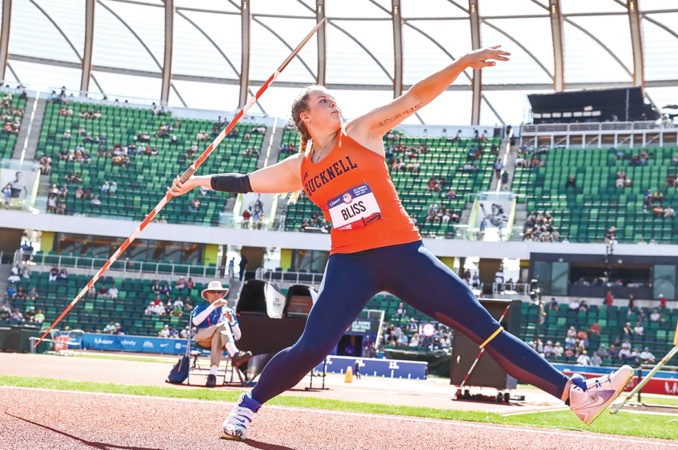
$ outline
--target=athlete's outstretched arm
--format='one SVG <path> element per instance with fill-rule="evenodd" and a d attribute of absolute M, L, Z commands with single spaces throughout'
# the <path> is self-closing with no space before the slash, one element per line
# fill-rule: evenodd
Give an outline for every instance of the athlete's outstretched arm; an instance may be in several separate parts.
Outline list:
<path fill-rule="evenodd" d="M 201 176 L 193 176 L 183 184 L 178 176 L 174 179 L 172 187 L 167 190 L 174 196 L 179 196 L 185 194 L 195 188 L 200 187 L 231 192 L 283 193 L 292 192 L 303 189 L 299 176 L 302 153 L 288 157 L 281 162 L 246 175 L 236 174 L 216 174 Z"/>
<path fill-rule="evenodd" d="M 413 85 L 410 90 L 388 104 L 377 108 L 364 115 L 353 120 L 349 126 L 356 128 L 373 137 L 381 137 L 408 117 L 429 103 L 447 89 L 466 68 L 480 69 L 496 65 L 496 61 L 507 61 L 510 53 L 500 50 L 500 46 L 476 50 L 460 58 L 448 66 Z"/>

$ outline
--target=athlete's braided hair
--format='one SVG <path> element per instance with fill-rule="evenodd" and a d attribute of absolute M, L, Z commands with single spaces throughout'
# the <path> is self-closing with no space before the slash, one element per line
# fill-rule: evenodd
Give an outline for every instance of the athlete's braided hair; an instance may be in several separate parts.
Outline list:
<path fill-rule="evenodd" d="M 309 85 L 297 96 L 293 102 L 291 111 L 293 120 L 295 127 L 301 138 L 301 142 L 299 150 L 301 152 L 310 152 L 313 144 L 311 136 L 306 127 L 303 121 L 300 117 L 300 113 L 308 111 L 308 103 L 311 90 L 324 89 L 324 87 L 317 85 Z M 301 191 L 297 191 L 290 194 L 290 198 L 288 203 L 296 203 Z"/>

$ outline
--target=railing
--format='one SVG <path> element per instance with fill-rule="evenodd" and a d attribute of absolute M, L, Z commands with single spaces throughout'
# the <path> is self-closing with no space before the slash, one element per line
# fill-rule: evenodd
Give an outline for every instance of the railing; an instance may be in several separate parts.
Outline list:
<path fill-rule="evenodd" d="M 318 273 L 296 272 L 258 268 L 255 274 L 255 278 L 262 281 L 287 283 L 321 285 L 324 273 Z"/>
<path fill-rule="evenodd" d="M 120 271 L 126 273 L 144 273 L 161 275 L 207 277 L 214 277 L 218 275 L 216 266 L 193 265 L 186 265 L 170 263 L 137 261 L 131 260 L 119 260 L 111 265 L 110 270 Z M 52 266 L 82 269 L 97 270 L 107 262 L 107 259 L 91 257 L 60 255 L 51 255 L 38 253 L 32 256 L 31 261 L 31 270 L 49 271 Z M 14 264 L 22 264 L 22 251 L 16 251 L 14 255 Z"/>
<path fill-rule="evenodd" d="M 492 291 L 494 295 L 529 295 L 530 289 L 530 283 L 498 283 L 494 282 L 493 285 L 493 289 Z"/>
<path fill-rule="evenodd" d="M 554 132 L 611 132 L 622 131 L 645 130 L 676 130 L 674 123 L 666 124 L 653 121 L 639 121 L 637 122 L 616 122 L 584 123 L 554 124 L 524 125 L 521 128 L 521 134 L 553 133 Z"/>

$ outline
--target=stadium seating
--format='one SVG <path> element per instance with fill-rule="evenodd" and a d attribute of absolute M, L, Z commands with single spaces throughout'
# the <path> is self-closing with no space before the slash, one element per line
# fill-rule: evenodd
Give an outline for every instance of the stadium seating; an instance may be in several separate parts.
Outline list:
<path fill-rule="evenodd" d="M 564 347 L 567 330 L 573 325 L 577 331 L 582 329 L 588 332 L 591 325 L 596 322 L 601 326 L 601 336 L 589 334 L 589 351 L 597 350 L 602 344 L 608 349 L 622 333 L 625 322 L 635 325 L 641 311 L 646 318 L 650 312 L 646 308 L 638 309 L 633 313 L 629 314 L 627 307 L 591 305 L 586 312 L 570 310 L 567 304 L 560 304 L 557 310 L 547 311 L 544 323 L 540 324 L 540 334 L 543 344 L 550 340 L 554 344 L 559 341 Z M 657 357 L 661 357 L 673 347 L 672 341 L 673 333 L 678 316 L 678 309 L 667 309 L 663 309 L 665 322 L 659 322 L 643 321 L 644 335 L 633 339 L 631 343 L 634 348 L 642 349 L 647 346 Z M 520 338 L 528 342 L 534 340 L 539 311 L 536 305 L 523 304 L 523 311 Z M 559 362 L 574 362 L 574 359 L 560 358 Z M 603 360 L 604 365 L 611 365 L 611 360 Z"/>
<path fill-rule="evenodd" d="M 119 322 L 127 335 L 144 335 L 155 336 L 165 324 L 182 329 L 188 324 L 188 309 L 182 317 L 165 315 L 161 316 L 144 315 L 144 310 L 156 296 L 150 290 L 155 281 L 124 278 L 116 278 L 108 276 L 102 278 L 96 285 L 97 289 L 104 285 L 109 287 L 114 283 L 119 290 L 118 299 L 84 297 L 59 324 L 60 329 L 68 325 L 71 329 L 102 330 L 110 321 Z M 19 283 L 27 293 L 34 285 L 40 297 L 35 300 L 10 300 L 12 306 L 24 312 L 31 306 L 42 310 L 46 318 L 43 327 L 49 326 L 77 295 L 90 279 L 90 275 L 70 275 L 66 282 L 58 281 L 48 282 L 49 272 L 32 272 L 30 280 Z M 191 291 L 186 289 L 180 290 L 174 289 L 179 277 L 175 276 L 169 284 L 173 287 L 171 299 L 175 300 L 180 295 L 185 302 L 187 296 L 190 296 L 192 306 L 202 301 L 199 293 L 206 286 L 198 282 Z M 161 286 L 169 280 L 160 279 Z M 166 296 L 162 295 L 164 302 L 168 301 Z"/>
<path fill-rule="evenodd" d="M 186 169 L 191 161 L 186 159 L 185 153 L 195 141 L 198 132 L 211 133 L 215 122 L 193 119 L 181 119 L 181 124 L 168 134 L 177 136 L 178 145 L 172 145 L 169 137 L 156 138 L 155 133 L 162 124 L 176 124 L 172 115 L 156 115 L 149 109 L 72 102 L 68 105 L 76 112 L 72 118 L 59 114 L 60 105 L 49 103 L 47 107 L 39 141 L 37 155 L 49 154 L 53 160 L 50 182 L 60 187 L 66 183 L 66 175 L 80 173 L 83 180 L 82 184 L 70 183 L 66 200 L 67 214 L 81 214 L 127 218 L 140 221 L 160 200 L 174 177 Z M 200 173 L 249 172 L 255 169 L 266 126 L 238 124 L 236 128 L 238 136 L 227 137 L 201 167 Z M 203 194 L 196 191 L 170 201 L 161 214 L 170 223 L 218 224 L 225 197 L 210 191 Z M 150 146 L 157 148 L 158 156 L 139 154 L 129 157 L 129 167 L 115 165 L 109 156 L 97 156 L 98 142 L 84 143 L 84 136 L 77 136 L 81 126 L 95 139 L 106 135 L 105 149 L 109 151 L 118 143 L 124 146 L 136 142 L 135 138 L 141 131 L 150 134 Z M 91 157 L 91 163 L 59 159 L 60 151 L 75 149 L 80 144 Z M 80 184 L 85 192 L 88 187 L 101 199 L 101 207 L 92 206 L 89 199 L 75 199 L 75 191 Z M 80 119 L 77 114 L 83 110 L 101 110 L 101 119 Z M 117 195 L 100 194 L 101 186 L 106 182 L 117 182 Z M 213 139 L 211 135 L 206 142 L 197 142 L 198 150 L 195 159 Z M 196 212 L 190 208 L 190 202 L 197 197 L 203 203 Z M 72 136 L 70 140 L 63 140 L 63 133 L 69 129 Z M 249 148 L 257 150 L 250 156 L 243 155 Z"/>
<path fill-rule="evenodd" d="M 0 160 L 11 158 L 15 146 L 18 133 L 4 131 L 0 131 Z M 26 99 L 22 98 L 17 95 L 13 95 L 9 106 L 13 109 L 25 111 Z M 23 117 L 19 115 L 10 115 L 9 112 L 10 108 L 6 107 L 2 107 L 0 110 L 0 115 L 6 116 L 3 122 L 7 123 L 9 121 L 10 123 L 17 119 L 20 123 Z M 7 94 L 0 96 L 0 104 L 2 104 L 7 95 Z"/>
<path fill-rule="evenodd" d="M 659 243 L 678 244 L 678 230 L 676 218 L 655 217 L 651 211 L 643 212 L 644 193 L 650 188 L 654 192 L 660 189 L 665 197 L 664 205 L 678 206 L 678 194 L 675 187 L 665 188 L 665 182 L 668 175 L 676 175 L 677 169 L 672 160 L 678 149 L 671 147 L 647 149 L 650 157 L 646 165 L 631 165 L 631 159 L 641 153 L 642 149 L 625 150 L 624 159 L 614 159 L 618 150 L 551 148 L 547 154 L 541 156 L 545 162 L 544 167 L 516 168 L 512 189 L 526 201 L 528 211 L 550 211 L 554 219 L 554 225 L 562 236 L 567 236 L 571 242 L 603 242 L 606 231 L 613 226 L 617 227 L 616 237 L 619 242 L 636 243 L 643 237 L 648 243 L 653 238 Z M 632 186 L 624 188 L 615 188 L 616 173 L 623 169 L 633 182 Z M 568 176 L 576 176 L 576 188 L 565 188 Z"/>
<path fill-rule="evenodd" d="M 470 200 L 470 195 L 483 190 L 489 189 L 493 173 L 492 165 L 496 156 L 489 151 L 490 146 L 499 144 L 499 139 L 490 139 L 484 146 L 486 150 L 476 162 L 479 170 L 472 172 L 466 172 L 462 170 L 467 161 L 468 152 L 472 144 L 471 140 L 466 139 L 459 142 L 442 138 L 427 138 L 408 137 L 401 134 L 393 134 L 398 138 L 384 137 L 385 148 L 399 145 L 406 147 L 424 143 L 430 151 L 419 155 L 415 160 L 421 164 L 419 174 L 415 175 L 407 171 L 392 171 L 391 176 L 404 206 L 412 217 L 416 219 L 421 233 L 425 236 L 448 236 L 454 233 L 454 223 L 425 222 L 429 206 L 433 204 L 456 212 L 460 215 Z M 311 218 L 314 213 L 320 212 L 307 198 L 301 198 L 297 204 L 289 206 L 286 218 L 286 230 L 299 230 L 304 220 Z M 283 146 L 295 145 L 295 152 L 299 150 L 300 141 L 299 134 L 286 128 L 282 142 Z M 444 192 L 428 192 L 427 183 L 432 176 L 445 178 Z M 450 188 L 456 192 L 456 198 L 448 199 L 446 195 Z M 279 161 L 289 156 L 290 152 L 280 151 Z M 395 157 L 403 157 L 396 153 Z"/>

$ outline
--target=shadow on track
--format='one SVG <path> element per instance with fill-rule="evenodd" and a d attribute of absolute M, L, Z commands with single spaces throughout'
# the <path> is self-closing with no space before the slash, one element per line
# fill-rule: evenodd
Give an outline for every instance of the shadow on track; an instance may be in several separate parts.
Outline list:
<path fill-rule="evenodd" d="M 289 447 L 278 445 L 265 443 L 249 439 L 241 443 L 260 450 L 296 450 Z"/>
<path fill-rule="evenodd" d="M 82 443 L 101 450 L 117 449 L 124 450 L 163 450 L 153 448 L 137 447 L 119 446 L 119 445 L 95 442 L 85 440 L 78 437 L 53 428 L 23 418 L 6 412 L 4 413 L 7 415 L 25 422 L 48 430 L 76 440 Z M 286 447 L 270 447 L 273 448 L 278 448 L 283 449 Z"/>

